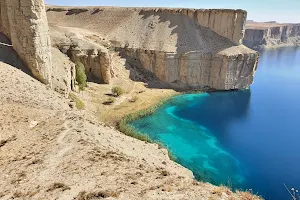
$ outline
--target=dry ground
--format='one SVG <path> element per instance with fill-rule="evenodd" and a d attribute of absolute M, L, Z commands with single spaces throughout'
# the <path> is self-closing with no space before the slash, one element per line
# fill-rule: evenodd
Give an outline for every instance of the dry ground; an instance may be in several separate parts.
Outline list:
<path fill-rule="evenodd" d="M 146 199 L 166 200 L 233 199 L 251 200 L 259 198 L 248 193 L 239 192 L 233 193 L 225 187 L 217 187 L 210 184 L 195 181 L 190 171 L 169 159 L 167 150 L 161 148 L 156 144 L 150 144 L 124 135 L 112 127 L 119 119 L 127 114 L 147 107 L 166 97 L 177 94 L 174 90 L 148 88 L 143 82 L 135 82 L 129 79 L 129 73 L 125 68 L 125 61 L 116 55 L 113 61 L 115 77 L 111 85 L 99 85 L 91 82 L 86 90 L 75 95 L 85 103 L 85 110 L 76 110 L 71 102 L 17 68 L 25 70 L 22 64 L 10 49 L 0 47 L 0 167 L 0 199 L 6 200 L 10 199 L 77 200 L 104 199 L 137 200 Z M 118 98 L 114 97 L 115 101 L 111 106 L 102 104 L 110 97 L 111 89 L 115 86 L 121 86 L 127 93 Z M 138 97 L 135 102 L 129 102 L 134 96 Z"/>
<path fill-rule="evenodd" d="M 91 83 L 87 90 L 77 95 L 86 102 L 86 110 L 72 110 L 69 105 L 73 105 L 67 99 L 56 93 L 27 74 L 9 64 L 19 63 L 16 57 L 10 57 L 14 62 L 7 60 L 0 61 L 0 173 L 0 199 L 60 199 L 64 200 L 73 199 L 124 199 L 128 200 L 141 199 L 240 199 L 251 199 L 255 197 L 246 193 L 233 193 L 226 188 L 216 187 L 206 183 L 200 183 L 193 180 L 191 172 L 170 160 L 167 151 L 154 144 L 149 144 L 124 135 L 111 127 L 99 122 L 99 118 L 111 122 L 131 111 L 143 108 L 166 96 L 176 94 L 171 90 L 147 89 L 143 83 L 134 82 L 127 78 L 118 79 L 117 77 L 128 76 L 126 70 L 120 72 L 114 81 L 114 85 L 121 85 L 128 93 L 118 99 L 114 104 L 109 106 L 102 104 L 113 85 L 103 86 Z M 133 96 L 138 96 L 138 100 L 134 103 L 127 101 Z M 120 65 L 122 65 L 122 60 L 117 59 Z M 2 52 L 8 52 L 1 48 Z"/>
<path fill-rule="evenodd" d="M 0 162 L 0 199 L 78 199 L 136 199 L 240 199 L 248 193 L 234 194 L 226 188 L 220 188 L 204 183 L 193 181 L 191 172 L 170 160 L 165 149 L 161 149 L 155 144 L 149 144 L 126 136 L 112 128 L 96 120 L 87 119 L 86 115 L 91 114 L 84 111 L 77 111 L 69 108 L 69 102 L 59 95 L 21 71 L 11 66 L 1 62 L 0 81 Z"/>

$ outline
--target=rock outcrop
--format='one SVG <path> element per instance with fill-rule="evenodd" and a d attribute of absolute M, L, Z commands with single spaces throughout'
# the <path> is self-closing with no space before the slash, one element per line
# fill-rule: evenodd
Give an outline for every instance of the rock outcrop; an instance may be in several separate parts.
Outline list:
<path fill-rule="evenodd" d="M 281 24 L 274 22 L 259 23 L 257 22 L 249 21 L 247 24 L 244 40 L 244 44 L 250 48 L 256 49 L 273 48 L 287 46 L 300 46 L 300 24 Z"/>
<path fill-rule="evenodd" d="M 48 31 L 48 26 L 44 3 L 43 0 L 0 0 L 0 6 L 1 18 L 0 22 L 1 26 L 0 29 L 11 41 L 13 47 L 23 61 L 29 68 L 34 76 L 43 83 L 51 85 L 52 82 L 51 77 L 52 71 L 51 52 L 50 39 Z"/>
<path fill-rule="evenodd" d="M 245 47 L 245 53 L 231 53 L 231 49 L 227 49 L 214 55 L 209 53 L 196 52 L 178 53 L 173 53 L 136 49 L 119 49 L 122 56 L 127 57 L 127 61 L 132 65 L 137 66 L 142 66 L 147 70 L 156 75 L 158 79 L 168 84 L 173 88 L 179 89 L 222 90 L 227 90 L 245 88 L 252 84 L 257 64 L 258 55 L 254 52 L 249 51 Z"/>
<path fill-rule="evenodd" d="M 240 10 L 210 10 L 154 8 L 130 8 L 108 7 L 58 7 L 48 6 L 47 13 L 51 32 L 56 29 L 64 27 L 75 32 L 85 32 L 87 37 L 96 35 L 111 42 L 111 47 L 120 52 L 120 55 L 126 59 L 128 64 L 149 71 L 153 74 L 161 81 L 168 84 L 169 87 L 186 90 L 193 89 L 206 89 L 225 90 L 245 88 L 252 83 L 257 65 L 258 53 L 247 48 L 241 44 L 244 34 L 244 29 L 246 18 L 246 11 Z M 85 58 L 90 58 L 89 53 L 84 52 Z M 104 69 L 101 65 L 97 69 Z"/>
<path fill-rule="evenodd" d="M 70 64 L 67 68 L 56 63 L 56 65 L 52 66 L 51 44 L 50 39 L 48 23 L 45 9 L 44 0 L 0 0 L 0 32 L 4 33 L 11 42 L 13 48 L 23 62 L 29 69 L 34 77 L 43 83 L 48 85 L 66 96 L 72 88 L 71 82 L 75 75 L 74 72 L 71 72 L 72 68 Z M 62 66 L 62 70 L 58 68 Z"/>
<path fill-rule="evenodd" d="M 112 78 L 111 53 L 105 46 L 107 46 L 108 41 L 106 42 L 102 40 L 100 41 L 93 41 L 99 38 L 94 36 L 85 37 L 81 34 L 77 32 L 75 33 L 71 31 L 62 29 L 61 27 L 53 27 L 50 33 L 53 46 L 54 45 L 63 53 L 67 55 L 73 63 L 81 62 L 85 67 L 85 71 L 89 81 L 108 84 L 110 83 Z"/>

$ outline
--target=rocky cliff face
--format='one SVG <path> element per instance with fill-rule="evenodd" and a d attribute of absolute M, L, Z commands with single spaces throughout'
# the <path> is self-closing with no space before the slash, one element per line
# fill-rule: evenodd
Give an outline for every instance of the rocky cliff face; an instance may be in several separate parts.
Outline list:
<path fill-rule="evenodd" d="M 104 7 L 48 7 L 47 12 L 51 32 L 59 27 L 64 27 L 79 32 L 85 32 L 87 37 L 95 34 L 104 39 L 110 40 L 113 47 L 127 60 L 127 64 L 140 68 L 152 73 L 161 81 L 168 84 L 171 88 L 190 89 L 210 89 L 223 90 L 238 89 L 247 87 L 253 82 L 253 78 L 257 65 L 258 53 L 247 48 L 241 45 L 244 33 L 244 29 L 246 17 L 246 12 L 241 10 L 206 10 L 184 9 L 150 8 L 126 8 Z M 90 57 L 87 53 L 86 58 Z"/>
<path fill-rule="evenodd" d="M 273 48 L 285 46 L 300 46 L 300 24 L 279 24 L 275 22 L 261 23 L 254 22 L 250 22 L 247 26 L 243 43 L 250 48 L 256 49 Z"/>
<path fill-rule="evenodd" d="M 33 76 L 43 83 L 49 85 L 67 96 L 71 88 L 71 77 L 72 73 L 71 71 L 72 67 L 68 65 L 68 69 L 60 69 L 61 65 L 56 65 L 52 67 L 51 47 L 48 24 L 44 2 L 43 0 L 0 0 L 0 32 L 3 32 L 11 42 L 12 46 L 20 58 L 30 70 Z M 60 74 L 57 73 L 59 70 Z"/>
<path fill-rule="evenodd" d="M 209 90 L 227 90 L 245 88 L 252 84 L 257 65 L 258 56 L 256 52 L 251 52 L 236 54 L 227 49 L 214 55 L 215 54 L 197 52 L 177 53 L 172 53 L 134 49 L 120 49 L 121 55 L 127 57 L 127 61 L 132 65 L 137 66 L 142 66 L 147 70 L 156 75 L 159 80 L 169 84 L 172 88 L 194 90 L 192 89 Z"/>
<path fill-rule="evenodd" d="M 52 84 L 51 77 L 52 69 L 50 40 L 48 30 L 48 26 L 44 3 L 43 0 L 1 0 L 0 4 L 1 10 L 1 26 L 0 30 L 11 40 L 13 47 L 23 61 L 30 69 L 33 74 L 37 79 L 46 84 Z"/>

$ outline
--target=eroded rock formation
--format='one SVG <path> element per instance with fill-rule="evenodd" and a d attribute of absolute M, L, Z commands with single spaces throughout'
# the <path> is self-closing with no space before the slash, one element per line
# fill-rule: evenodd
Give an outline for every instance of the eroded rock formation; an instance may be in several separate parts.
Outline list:
<path fill-rule="evenodd" d="M 34 77 L 43 83 L 48 85 L 66 96 L 67 96 L 72 86 L 71 82 L 75 75 L 71 70 L 73 69 L 71 65 L 65 66 L 60 62 L 53 66 L 52 63 L 51 44 L 50 40 L 48 24 L 45 8 L 44 1 L 42 0 L 0 0 L 0 32 L 4 33 L 11 42 L 12 46 L 22 61 L 29 69 Z"/>
<path fill-rule="evenodd" d="M 50 39 L 48 31 L 48 23 L 43 0 L 0 0 L 1 19 L 0 22 L 1 26 L 0 29 L 11 41 L 13 47 L 25 64 L 28 66 L 32 73 L 37 79 L 46 84 L 52 84 L 51 77 L 52 70 L 51 53 Z"/>
<path fill-rule="evenodd" d="M 281 24 L 274 22 L 259 23 L 257 22 L 249 21 L 247 25 L 244 40 L 244 44 L 250 48 L 256 49 L 273 48 L 285 46 L 300 46 L 300 24 Z"/>
<path fill-rule="evenodd" d="M 63 27 L 67 30 L 73 29 L 73 32 L 80 33 L 88 37 L 95 34 L 104 39 L 108 39 L 111 43 L 111 47 L 120 52 L 120 55 L 126 59 L 129 65 L 142 68 L 155 75 L 159 80 L 173 88 L 184 89 L 208 89 L 225 90 L 245 88 L 252 83 L 257 65 L 258 53 L 247 48 L 241 44 L 244 34 L 244 29 L 246 17 L 246 12 L 242 10 L 211 10 L 152 8 L 128 8 L 106 7 L 90 7 L 86 8 L 78 7 L 47 7 L 47 14 L 51 32 Z M 90 58 L 89 53 L 87 51 L 83 57 Z M 97 69 L 104 69 L 101 66 Z"/>
<path fill-rule="evenodd" d="M 50 33 L 53 44 L 62 52 L 68 56 L 73 63 L 81 62 L 85 67 L 85 71 L 89 81 L 100 83 L 104 83 L 108 84 L 111 82 L 112 76 L 111 56 L 112 52 L 111 52 L 106 48 L 107 44 L 103 44 L 103 40 L 94 42 L 94 39 L 98 39 L 98 37 L 93 36 L 85 37 L 78 32 L 74 33 L 66 30 L 52 28 Z"/>
<path fill-rule="evenodd" d="M 236 54 L 229 52 L 233 49 L 227 49 L 214 55 L 207 53 L 198 52 L 176 53 L 161 52 L 136 49 L 120 49 L 121 53 L 127 58 L 129 63 L 136 66 L 144 66 L 145 69 L 151 72 L 164 82 L 169 84 L 172 88 L 181 89 L 195 89 L 208 90 L 212 89 L 221 90 L 227 90 L 245 88 L 252 84 L 257 64 L 258 55 L 254 52 L 250 52 L 245 48 L 245 53 Z"/>

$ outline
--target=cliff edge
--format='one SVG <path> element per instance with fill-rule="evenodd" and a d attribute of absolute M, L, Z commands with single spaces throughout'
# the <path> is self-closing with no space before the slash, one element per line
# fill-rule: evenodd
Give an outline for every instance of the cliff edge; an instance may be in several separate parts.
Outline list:
<path fill-rule="evenodd" d="M 47 6 L 47 14 L 50 27 L 51 37 L 58 28 L 60 33 L 71 31 L 82 34 L 85 39 L 98 37 L 97 41 L 108 40 L 110 43 L 109 48 L 119 52 L 122 57 L 126 58 L 127 63 L 131 66 L 142 70 L 146 73 L 151 73 L 162 82 L 167 84 L 170 88 L 187 90 L 194 89 L 199 89 L 228 90 L 245 88 L 252 84 L 258 60 L 258 53 L 241 45 L 244 34 L 244 29 L 247 12 L 242 10 L 212 9 L 179 9 L 157 8 L 132 8 L 110 7 L 69 7 Z M 62 46 L 62 41 L 55 40 L 58 46 Z M 86 64 L 93 57 L 88 54 Z M 81 53 L 88 52 L 84 48 Z M 93 38 L 92 43 L 96 41 Z M 94 51 L 91 48 L 89 52 Z"/>
<path fill-rule="evenodd" d="M 5 40 L 4 46 L 11 46 L 25 65 L 30 71 L 33 77 L 34 77 L 43 83 L 48 85 L 52 88 L 67 96 L 72 88 L 71 82 L 74 82 L 74 69 L 71 65 L 65 66 L 59 60 L 59 64 L 57 64 L 57 57 L 52 58 L 50 37 L 48 24 L 44 2 L 43 0 L 0 0 L 0 32 L 1 40 Z M 7 38 L 2 37 L 4 33 Z M 12 50 L 7 49 L 8 53 Z M 56 65 L 52 65 L 53 61 Z"/>
<path fill-rule="evenodd" d="M 261 22 L 248 21 L 247 24 L 243 44 L 250 48 L 260 50 L 258 49 L 274 48 L 286 46 L 300 46 L 300 24 L 281 24 L 273 21 L 271 22 L 265 22 L 261 23 Z"/>

